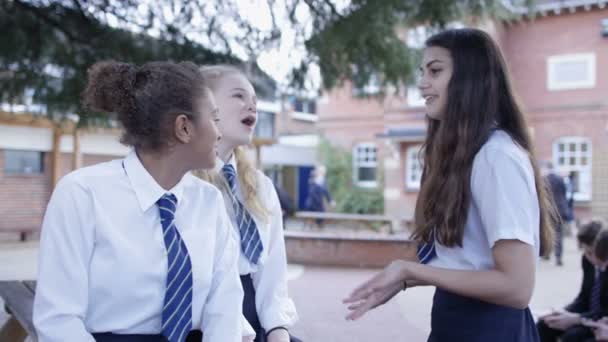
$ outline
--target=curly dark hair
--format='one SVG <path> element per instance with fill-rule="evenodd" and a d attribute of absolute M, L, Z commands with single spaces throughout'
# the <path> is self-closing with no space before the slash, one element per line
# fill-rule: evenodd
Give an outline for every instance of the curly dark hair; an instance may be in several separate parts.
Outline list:
<path fill-rule="evenodd" d="M 197 102 L 209 95 L 209 91 L 197 66 L 190 62 L 175 63 L 171 62 L 151 62 L 138 66 L 132 64 L 113 61 L 104 61 L 93 64 L 88 71 L 88 84 L 83 93 L 83 103 L 86 108 L 105 112 L 116 113 L 125 130 L 121 139 L 121 143 L 143 150 L 160 151 L 168 146 L 175 117 L 180 114 L 185 114 L 193 119 L 197 118 Z"/>

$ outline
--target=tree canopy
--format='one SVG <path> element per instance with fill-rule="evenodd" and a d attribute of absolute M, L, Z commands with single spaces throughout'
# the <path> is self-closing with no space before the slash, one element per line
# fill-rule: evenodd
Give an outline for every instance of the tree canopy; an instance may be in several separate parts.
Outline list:
<path fill-rule="evenodd" d="M 190 60 L 198 64 L 221 63 L 244 64 L 253 76 L 257 90 L 266 96 L 274 96 L 275 84 L 256 64 L 256 59 L 263 50 L 277 46 L 287 26 L 295 32 L 295 40 L 305 49 L 304 57 L 293 66 L 290 81 L 294 87 L 302 87 L 312 64 L 319 65 L 324 89 L 339 86 L 344 79 L 352 80 L 356 86 L 362 86 L 377 75 L 381 84 L 398 86 L 411 81 L 417 51 L 406 46 L 397 28 L 424 25 L 432 29 L 439 29 L 452 22 L 473 18 L 504 18 L 512 15 L 511 2 L 503 0 L 381 0 L 273 0 L 259 1 L 259 11 L 267 11 L 270 21 L 264 28 L 246 19 L 236 0 L 185 1 L 179 0 L 138 1 L 134 0 L 0 0 L 0 103 L 19 103 L 28 91 L 35 102 L 45 104 L 48 115 L 55 117 L 69 112 L 78 113 L 84 123 L 100 114 L 87 112 L 80 106 L 79 95 L 84 86 L 87 68 L 96 61 L 110 59 L 140 63 L 152 60 Z M 518 2 L 528 4 L 528 0 Z"/>

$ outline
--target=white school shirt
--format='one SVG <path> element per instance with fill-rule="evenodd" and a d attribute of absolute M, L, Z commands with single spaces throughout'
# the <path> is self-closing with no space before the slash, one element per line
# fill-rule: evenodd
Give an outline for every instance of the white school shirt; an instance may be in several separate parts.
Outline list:
<path fill-rule="evenodd" d="M 293 302 L 288 295 L 287 282 L 287 266 L 282 216 L 282 212 L 277 193 L 271 180 L 260 171 L 256 170 L 258 196 L 260 196 L 262 203 L 269 213 L 267 224 L 248 210 L 255 222 L 259 232 L 263 246 L 263 250 L 258 261 L 257 265 L 252 264 L 241 251 L 239 259 L 239 275 L 251 274 L 256 293 L 256 309 L 262 326 L 266 331 L 279 326 L 290 327 L 299 319 Z M 230 197 L 226 195 L 224 198 L 232 224 L 240 244 L 240 234 Z M 217 157 L 215 169 L 223 178 L 222 167 L 226 164 Z M 228 163 L 232 165 L 236 172 L 238 181 L 238 171 L 234 155 L 233 154 Z M 240 202 L 245 203 L 237 180 L 237 197 Z"/>
<path fill-rule="evenodd" d="M 437 267 L 462 270 L 486 270 L 494 268 L 495 264 L 492 253 L 492 248 L 498 240 L 515 239 L 534 247 L 535 256 L 539 256 L 540 242 L 540 221 L 539 206 L 533 169 L 528 153 L 513 141 L 506 132 L 498 130 L 493 133 L 474 158 L 471 176 L 471 201 L 465 226 L 462 247 L 446 247 L 436 242 L 436 257 L 429 264 Z"/>
<path fill-rule="evenodd" d="M 33 317 L 39 341 L 75 342 L 94 341 L 91 332 L 111 332 L 119 334 L 160 334 L 167 273 L 167 256 L 163 238 L 157 200 L 167 193 L 146 170 L 133 151 L 123 160 L 116 160 L 77 170 L 64 177 L 54 191 L 47 208 L 42 228 L 39 259 L 39 270 Z M 192 265 L 193 288 L 192 327 L 204 331 L 204 341 L 240 342 L 243 292 L 237 272 L 237 243 L 233 236 L 221 194 L 216 188 L 187 173 L 176 186 L 168 191 L 175 195 L 178 201 L 175 219 L 176 225 L 188 249 Z"/>

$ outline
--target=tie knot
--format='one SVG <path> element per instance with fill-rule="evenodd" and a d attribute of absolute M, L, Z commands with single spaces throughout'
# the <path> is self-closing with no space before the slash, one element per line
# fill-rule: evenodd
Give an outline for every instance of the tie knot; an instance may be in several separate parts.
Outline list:
<path fill-rule="evenodd" d="M 233 188 L 235 184 L 236 172 L 234 168 L 231 164 L 225 164 L 222 168 L 222 172 L 230 187 Z"/>
<path fill-rule="evenodd" d="M 158 207 L 161 209 L 161 213 L 171 215 L 169 216 L 174 216 L 177 204 L 177 199 L 174 194 L 169 193 L 167 193 L 161 197 L 157 202 Z"/>

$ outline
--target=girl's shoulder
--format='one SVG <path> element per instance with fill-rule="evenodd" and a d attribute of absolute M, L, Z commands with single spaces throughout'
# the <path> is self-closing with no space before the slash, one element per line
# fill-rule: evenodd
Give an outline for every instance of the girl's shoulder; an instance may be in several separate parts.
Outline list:
<path fill-rule="evenodd" d="M 529 153 L 515 141 L 511 137 L 506 131 L 498 130 L 493 132 L 489 139 L 482 147 L 476 155 L 473 162 L 473 176 L 491 173 L 504 174 L 509 174 L 516 170 L 519 173 L 525 174 L 527 178 L 533 178 L 534 173 Z"/>
<path fill-rule="evenodd" d="M 274 185 L 271 179 L 260 170 L 256 168 L 256 177 L 257 187 L 259 191 L 265 195 L 264 197 L 267 197 L 267 194 L 271 191 L 275 191 L 274 186 Z"/>
<path fill-rule="evenodd" d="M 489 138 L 476 155 L 475 159 L 480 159 L 482 158 L 492 160 L 496 160 L 506 158 L 517 162 L 530 163 L 529 156 L 526 150 L 513 140 L 509 134 L 502 130 L 496 130 L 491 134 Z"/>
<path fill-rule="evenodd" d="M 94 188 L 98 186 L 105 187 L 116 177 L 121 175 L 122 169 L 121 164 L 123 159 L 117 159 L 79 168 L 70 172 L 61 178 L 60 183 L 67 184 L 78 185 L 85 188 Z"/>

